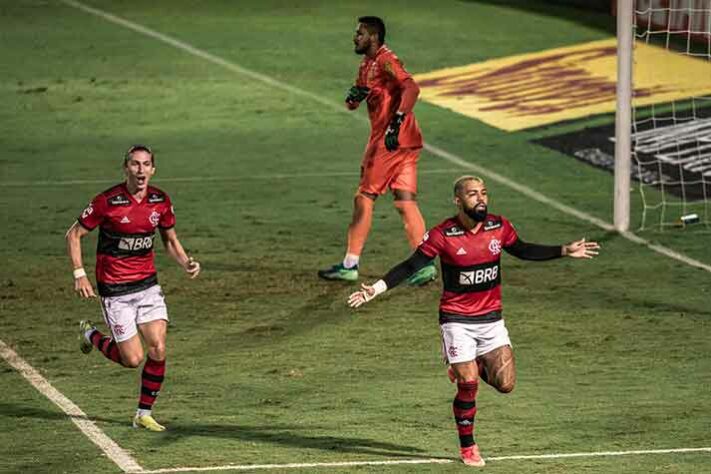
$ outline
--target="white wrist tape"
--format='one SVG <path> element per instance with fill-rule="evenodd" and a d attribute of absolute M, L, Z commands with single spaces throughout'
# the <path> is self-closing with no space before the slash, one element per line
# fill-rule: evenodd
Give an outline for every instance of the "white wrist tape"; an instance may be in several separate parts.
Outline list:
<path fill-rule="evenodd" d="M 74 269 L 73 272 L 74 279 L 78 279 L 84 277 L 88 276 L 87 275 L 84 269 L 85 268 L 77 268 L 79 269 Z"/>
<path fill-rule="evenodd" d="M 372 285 L 372 286 L 375 291 L 374 297 L 385 292 L 388 288 L 387 289 L 387 284 L 381 279 L 380 279 Z"/>

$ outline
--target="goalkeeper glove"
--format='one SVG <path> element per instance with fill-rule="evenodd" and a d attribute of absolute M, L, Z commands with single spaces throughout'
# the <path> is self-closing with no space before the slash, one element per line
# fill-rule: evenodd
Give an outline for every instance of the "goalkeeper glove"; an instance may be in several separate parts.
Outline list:
<path fill-rule="evenodd" d="M 405 118 L 405 113 L 401 112 L 397 112 L 392 119 L 386 131 L 385 138 L 385 145 L 387 150 L 392 151 L 396 150 L 399 146 L 398 138 L 400 127 L 403 122 Z"/>
<path fill-rule="evenodd" d="M 349 90 L 346 97 L 346 102 L 353 104 L 358 103 L 365 99 L 368 95 L 371 90 L 367 87 L 353 85 Z"/>
<path fill-rule="evenodd" d="M 360 291 L 352 293 L 348 299 L 348 305 L 353 308 L 357 308 L 373 299 L 380 294 L 387 290 L 387 285 L 383 280 L 379 280 L 372 285 L 373 286 L 362 284 Z"/>

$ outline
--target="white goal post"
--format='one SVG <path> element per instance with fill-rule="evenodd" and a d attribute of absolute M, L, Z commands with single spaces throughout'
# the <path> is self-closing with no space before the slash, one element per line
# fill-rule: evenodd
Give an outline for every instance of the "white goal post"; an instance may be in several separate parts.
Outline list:
<path fill-rule="evenodd" d="M 631 215 L 641 217 L 639 228 L 684 226 L 698 221 L 708 226 L 711 220 L 711 0 L 616 0 L 617 26 L 617 101 L 615 135 L 614 227 L 621 232 L 629 230 Z M 639 189 L 642 210 L 630 209 L 630 187 Z"/>

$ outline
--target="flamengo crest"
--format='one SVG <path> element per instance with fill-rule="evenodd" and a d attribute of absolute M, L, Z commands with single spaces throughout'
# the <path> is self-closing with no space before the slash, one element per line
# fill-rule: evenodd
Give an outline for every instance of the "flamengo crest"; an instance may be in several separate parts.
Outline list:
<path fill-rule="evenodd" d="M 154 211 L 150 214 L 149 219 L 150 223 L 155 227 L 157 227 L 159 223 L 160 215 L 157 211 Z"/>
<path fill-rule="evenodd" d="M 490 242 L 488 247 L 491 253 L 495 256 L 500 254 L 501 252 L 501 242 L 497 239 L 492 239 Z"/>

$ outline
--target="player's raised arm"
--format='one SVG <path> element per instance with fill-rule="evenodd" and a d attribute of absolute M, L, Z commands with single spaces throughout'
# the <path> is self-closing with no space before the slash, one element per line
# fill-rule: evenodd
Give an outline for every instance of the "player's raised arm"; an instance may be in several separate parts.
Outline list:
<path fill-rule="evenodd" d="M 419 250 L 416 250 L 411 257 L 395 266 L 381 279 L 377 281 L 372 285 L 363 284 L 360 290 L 351 294 L 348 299 L 348 305 L 354 308 L 356 308 L 369 301 L 388 290 L 398 285 L 422 268 L 429 264 L 434 259 L 426 255 Z"/>
<path fill-rule="evenodd" d="M 93 287 L 83 267 L 81 245 L 81 238 L 88 234 L 90 231 L 77 222 L 75 222 L 68 230 L 65 236 L 67 248 L 67 252 L 70 258 L 72 264 L 74 280 L 74 290 L 81 298 L 92 298 L 96 297 Z"/>

